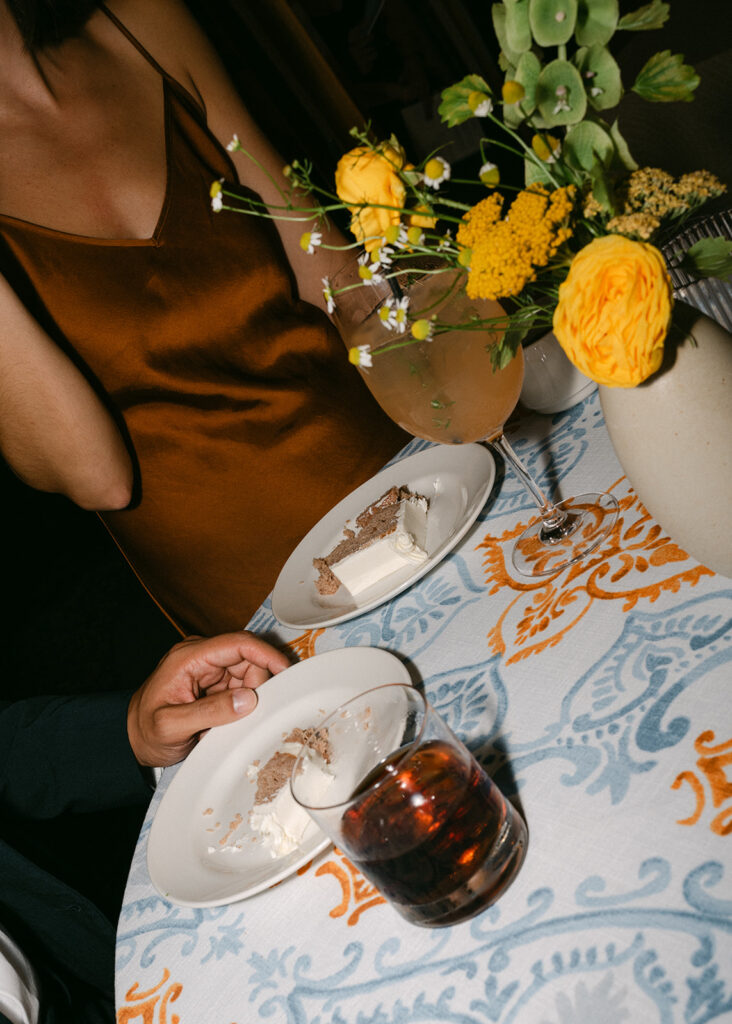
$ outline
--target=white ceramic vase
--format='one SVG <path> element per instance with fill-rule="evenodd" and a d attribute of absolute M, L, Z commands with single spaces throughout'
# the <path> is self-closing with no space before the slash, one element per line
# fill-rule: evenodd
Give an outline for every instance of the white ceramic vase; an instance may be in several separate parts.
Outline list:
<path fill-rule="evenodd" d="M 670 331 L 661 369 L 641 385 L 633 388 L 599 387 L 601 404 L 611 441 L 627 478 L 643 504 L 674 542 L 704 565 L 732 579 L 732 335 L 714 321 L 703 315 L 690 318 L 688 309 L 684 312 L 690 326 L 683 332 Z"/>
<path fill-rule="evenodd" d="M 597 388 L 597 384 L 578 370 L 568 359 L 552 331 L 524 348 L 524 378 L 520 398 L 521 404 L 527 408 L 545 414 L 553 414 L 570 408 L 585 398 Z"/>

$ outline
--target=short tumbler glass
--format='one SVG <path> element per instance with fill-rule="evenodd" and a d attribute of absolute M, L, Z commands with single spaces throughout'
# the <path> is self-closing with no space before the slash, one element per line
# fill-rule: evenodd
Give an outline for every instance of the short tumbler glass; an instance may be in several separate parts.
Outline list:
<path fill-rule="evenodd" d="M 326 834 L 405 919 L 414 924 L 429 927 L 446 926 L 471 918 L 496 901 L 511 884 L 525 857 L 528 833 L 523 819 L 418 690 L 405 684 L 387 684 L 370 690 L 340 706 L 315 728 L 319 738 L 327 742 L 331 780 L 324 791 L 322 771 L 305 750 L 295 762 L 291 778 L 292 794 Z"/>

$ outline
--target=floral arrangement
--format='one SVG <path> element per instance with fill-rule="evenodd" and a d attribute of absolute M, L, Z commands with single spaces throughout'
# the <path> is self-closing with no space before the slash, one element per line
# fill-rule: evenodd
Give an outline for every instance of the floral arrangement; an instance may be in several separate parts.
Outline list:
<path fill-rule="evenodd" d="M 434 152 L 414 166 L 396 138 L 375 141 L 368 131 L 351 130 L 357 145 L 342 157 L 336 168 L 334 190 L 315 183 L 310 163 L 296 160 L 285 170 L 292 188 L 282 193 L 282 205 L 273 209 L 214 182 L 211 192 L 213 209 L 313 220 L 300 242 L 305 252 L 314 253 L 323 242 L 322 223 L 337 211 L 348 211 L 362 288 L 398 276 L 414 257 L 438 257 L 437 274 L 459 271 L 468 298 L 497 300 L 505 314 L 458 324 L 441 319 L 439 302 L 428 310 L 410 309 L 408 294 L 386 299 L 379 313 L 385 332 L 384 345 L 351 349 L 351 361 L 366 368 L 377 354 L 457 329 L 501 329 L 490 351 L 494 368 L 505 367 L 529 333 L 552 328 L 570 360 L 586 375 L 606 385 L 632 387 L 659 369 L 673 309 L 672 287 L 662 253 L 654 244 L 662 233 L 726 189 L 716 177 L 702 169 L 675 179 L 662 169 L 637 167 L 616 123 L 606 124 L 601 113 L 616 106 L 624 92 L 621 72 L 608 46 L 616 32 L 660 28 L 668 16 L 669 4 L 656 0 L 620 18 L 617 0 L 503 0 L 492 5 L 492 16 L 505 78 L 499 98 L 480 75 L 471 75 L 443 91 L 440 115 L 449 127 L 475 117 L 491 126 L 492 135 L 481 140 L 480 165 L 472 182 L 451 180 L 451 165 L 441 153 Z M 699 79 L 681 56 L 665 51 L 654 55 L 639 73 L 631 89 L 650 102 L 691 101 Z M 732 271 L 732 244 L 727 239 L 704 239 L 684 253 L 681 265 L 697 276 L 722 276 Z M 521 188 L 501 183 L 500 167 L 489 156 L 502 149 L 521 156 L 526 180 Z M 476 202 L 464 202 L 448 189 L 479 186 L 483 194 Z M 326 277 L 322 279 L 329 312 L 338 304 L 338 293 Z M 243 149 L 235 136 L 229 148 Z"/>

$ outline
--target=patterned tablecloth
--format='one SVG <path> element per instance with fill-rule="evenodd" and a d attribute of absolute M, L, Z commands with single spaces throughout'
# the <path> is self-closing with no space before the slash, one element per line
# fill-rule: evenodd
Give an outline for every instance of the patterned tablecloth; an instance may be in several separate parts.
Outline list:
<path fill-rule="evenodd" d="M 516 477 L 499 467 L 495 486 L 479 519 L 450 556 L 409 590 L 369 613 L 331 628 L 298 632 L 279 626 L 265 603 L 251 627 L 289 645 L 299 658 L 348 645 L 384 647 L 404 659 L 436 708 L 523 810 L 531 833 L 527 858 L 517 880 L 499 903 L 470 922 L 446 929 L 424 930 L 405 923 L 333 847 L 294 877 L 251 899 L 215 909 L 187 909 L 167 903 L 151 886 L 146 867 L 146 839 L 156 807 L 175 768 L 165 772 L 138 843 L 118 928 L 117 1023 L 226 1024 L 268 1021 L 295 1024 L 598 1024 L 732 1021 L 732 583 L 688 558 L 648 515 L 628 485 L 609 442 L 596 394 L 555 417 L 525 416 L 509 434 L 520 456 L 554 496 L 610 488 L 620 501 L 620 519 L 611 537 L 586 560 L 551 578 L 518 581 L 510 572 L 509 548 L 533 513 Z"/>

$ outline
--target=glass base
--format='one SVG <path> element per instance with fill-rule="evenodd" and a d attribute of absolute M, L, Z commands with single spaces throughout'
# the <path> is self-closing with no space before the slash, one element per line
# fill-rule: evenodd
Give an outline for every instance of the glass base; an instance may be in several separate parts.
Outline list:
<path fill-rule="evenodd" d="M 553 523 L 540 519 L 530 525 L 515 543 L 512 555 L 512 564 L 519 574 L 531 577 L 551 575 L 578 561 L 595 549 L 612 531 L 618 516 L 618 502 L 611 493 L 587 493 L 559 502 L 554 507 L 560 514 L 561 522 Z"/>

